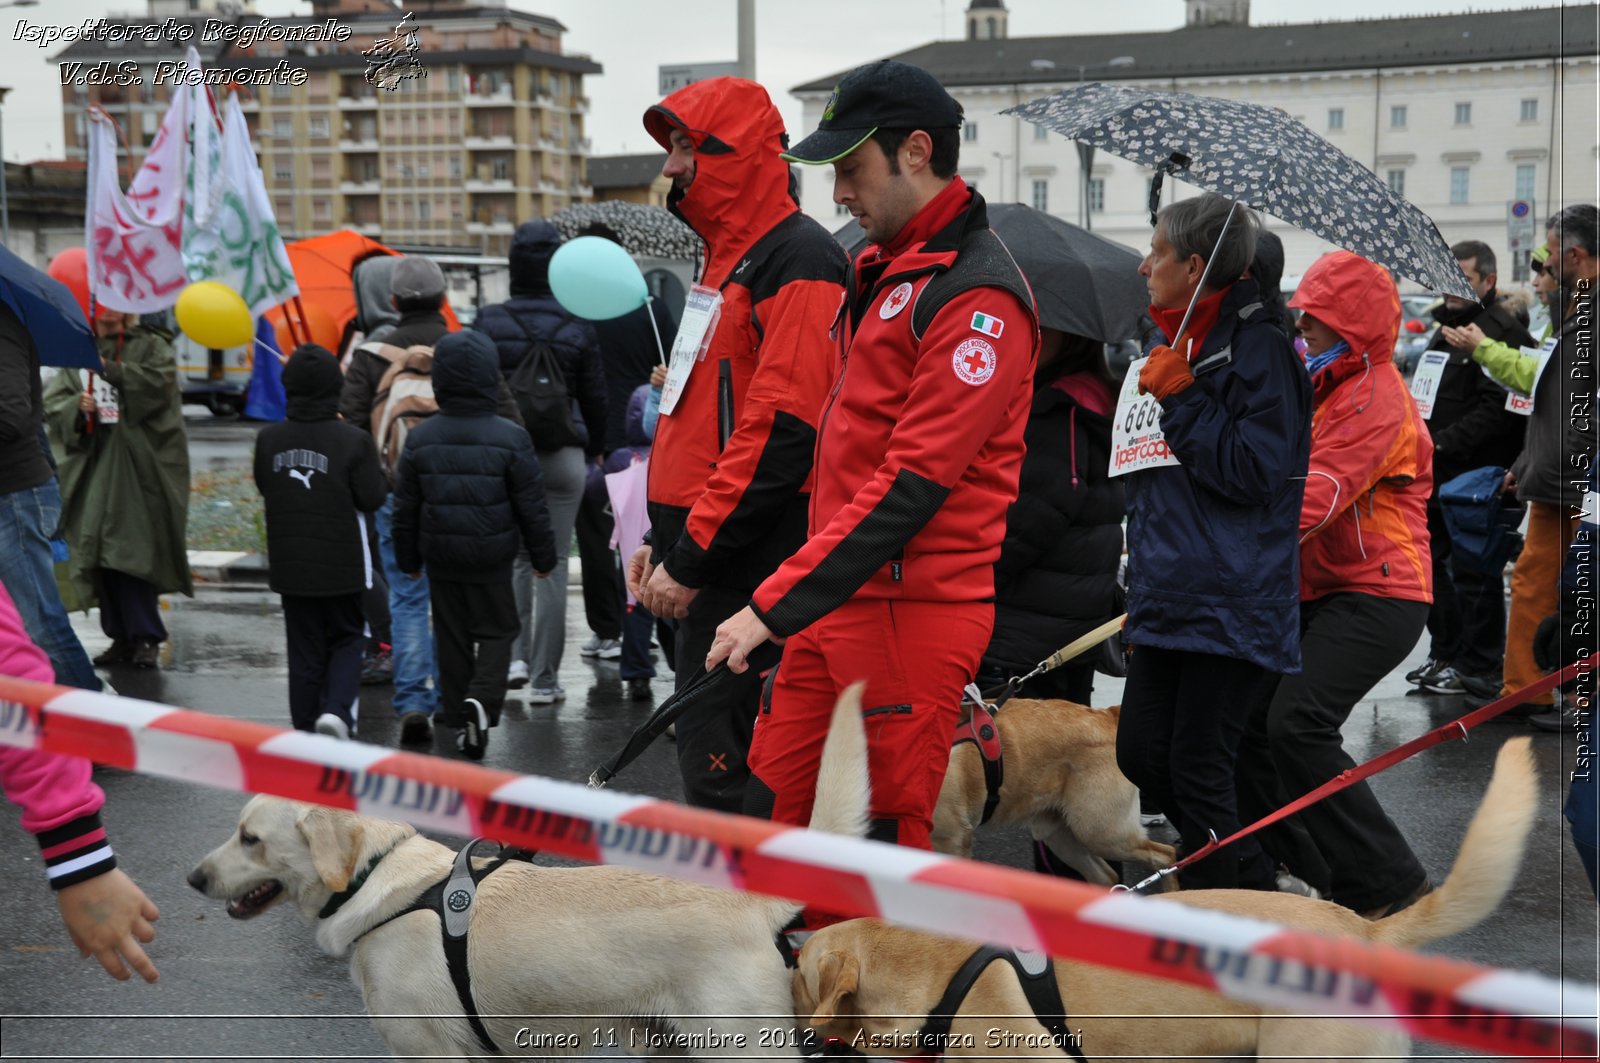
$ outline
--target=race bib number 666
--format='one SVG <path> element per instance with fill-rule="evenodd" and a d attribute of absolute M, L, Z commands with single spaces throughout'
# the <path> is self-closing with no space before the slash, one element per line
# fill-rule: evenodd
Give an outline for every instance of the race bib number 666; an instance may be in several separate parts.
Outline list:
<path fill-rule="evenodd" d="M 1113 477 L 1144 469 L 1181 464 L 1171 452 L 1160 427 L 1161 405 L 1154 395 L 1140 393 L 1138 384 L 1140 372 L 1148 358 L 1133 360 L 1121 388 L 1112 429 L 1112 446 L 1109 475 Z"/>

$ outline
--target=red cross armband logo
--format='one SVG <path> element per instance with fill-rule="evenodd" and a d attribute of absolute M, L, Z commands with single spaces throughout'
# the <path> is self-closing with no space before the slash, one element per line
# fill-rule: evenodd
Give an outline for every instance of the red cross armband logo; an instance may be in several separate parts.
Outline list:
<path fill-rule="evenodd" d="M 976 386 L 984 384 L 993 376 L 997 363 L 997 354 L 994 347 L 984 339 L 969 338 L 956 347 L 952 357 L 952 366 L 957 377 L 967 385 Z"/>

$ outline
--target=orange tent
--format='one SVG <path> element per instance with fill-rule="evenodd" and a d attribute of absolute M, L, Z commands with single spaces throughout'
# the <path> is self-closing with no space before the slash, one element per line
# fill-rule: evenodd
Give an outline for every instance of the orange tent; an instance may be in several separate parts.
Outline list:
<path fill-rule="evenodd" d="M 342 229 L 328 234 L 286 244 L 286 249 L 300 289 L 300 297 L 268 311 L 266 315 L 279 334 L 279 342 L 286 354 L 307 337 L 337 354 L 356 315 L 356 298 L 352 276 L 357 263 L 375 255 L 396 255 L 401 253 L 352 230 Z M 451 330 L 460 329 L 459 322 L 447 300 L 440 309 Z"/>

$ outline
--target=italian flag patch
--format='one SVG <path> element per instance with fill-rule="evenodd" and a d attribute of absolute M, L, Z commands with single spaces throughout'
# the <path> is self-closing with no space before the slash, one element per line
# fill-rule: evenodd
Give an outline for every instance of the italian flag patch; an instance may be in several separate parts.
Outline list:
<path fill-rule="evenodd" d="M 1004 327 L 1004 322 L 1000 319 L 975 311 L 971 323 L 971 328 L 975 331 L 993 338 L 999 338 L 1002 334 Z"/>

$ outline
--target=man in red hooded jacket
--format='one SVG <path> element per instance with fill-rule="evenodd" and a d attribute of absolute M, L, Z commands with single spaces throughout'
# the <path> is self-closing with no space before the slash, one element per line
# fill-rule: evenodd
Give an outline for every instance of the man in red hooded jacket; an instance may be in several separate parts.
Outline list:
<path fill-rule="evenodd" d="M 993 627 L 993 566 L 1000 553 L 1008 509 L 1017 492 L 1039 335 L 1031 290 L 1001 241 L 988 227 L 984 200 L 956 175 L 962 110 L 931 74 L 907 64 L 884 60 L 853 71 L 840 81 L 816 131 L 787 154 L 798 162 L 835 165 L 835 201 L 848 207 L 872 242 L 855 260 L 834 333 L 839 345 L 833 388 L 821 422 L 809 541 L 755 591 L 750 604 L 722 626 L 705 664 L 743 671 L 749 651 L 771 638 L 788 638 L 769 702 L 755 728 L 745 812 L 797 825 L 808 821 L 821 751 L 834 701 L 847 685 L 862 678 L 872 786 L 871 837 L 929 849 L 934 806 L 945 770 L 964 685 L 972 680 Z"/>
<path fill-rule="evenodd" d="M 826 230 L 800 212 L 781 153 L 787 142 L 781 117 L 761 85 L 726 76 L 688 86 L 646 111 L 644 127 L 670 153 L 662 173 L 674 181 L 668 207 L 694 229 L 707 246 L 706 264 L 682 321 L 661 409 L 648 480 L 651 542 L 630 560 L 629 585 L 652 614 L 678 619 L 675 658 L 679 689 L 695 676 L 719 624 L 748 602 L 752 591 L 804 542 L 816 430 L 835 356 L 827 329 L 840 307 L 847 256 Z M 679 760 L 688 804 L 728 811 L 740 811 L 748 772 L 746 756 L 760 696 L 758 675 L 728 676 L 677 721 Z"/>

